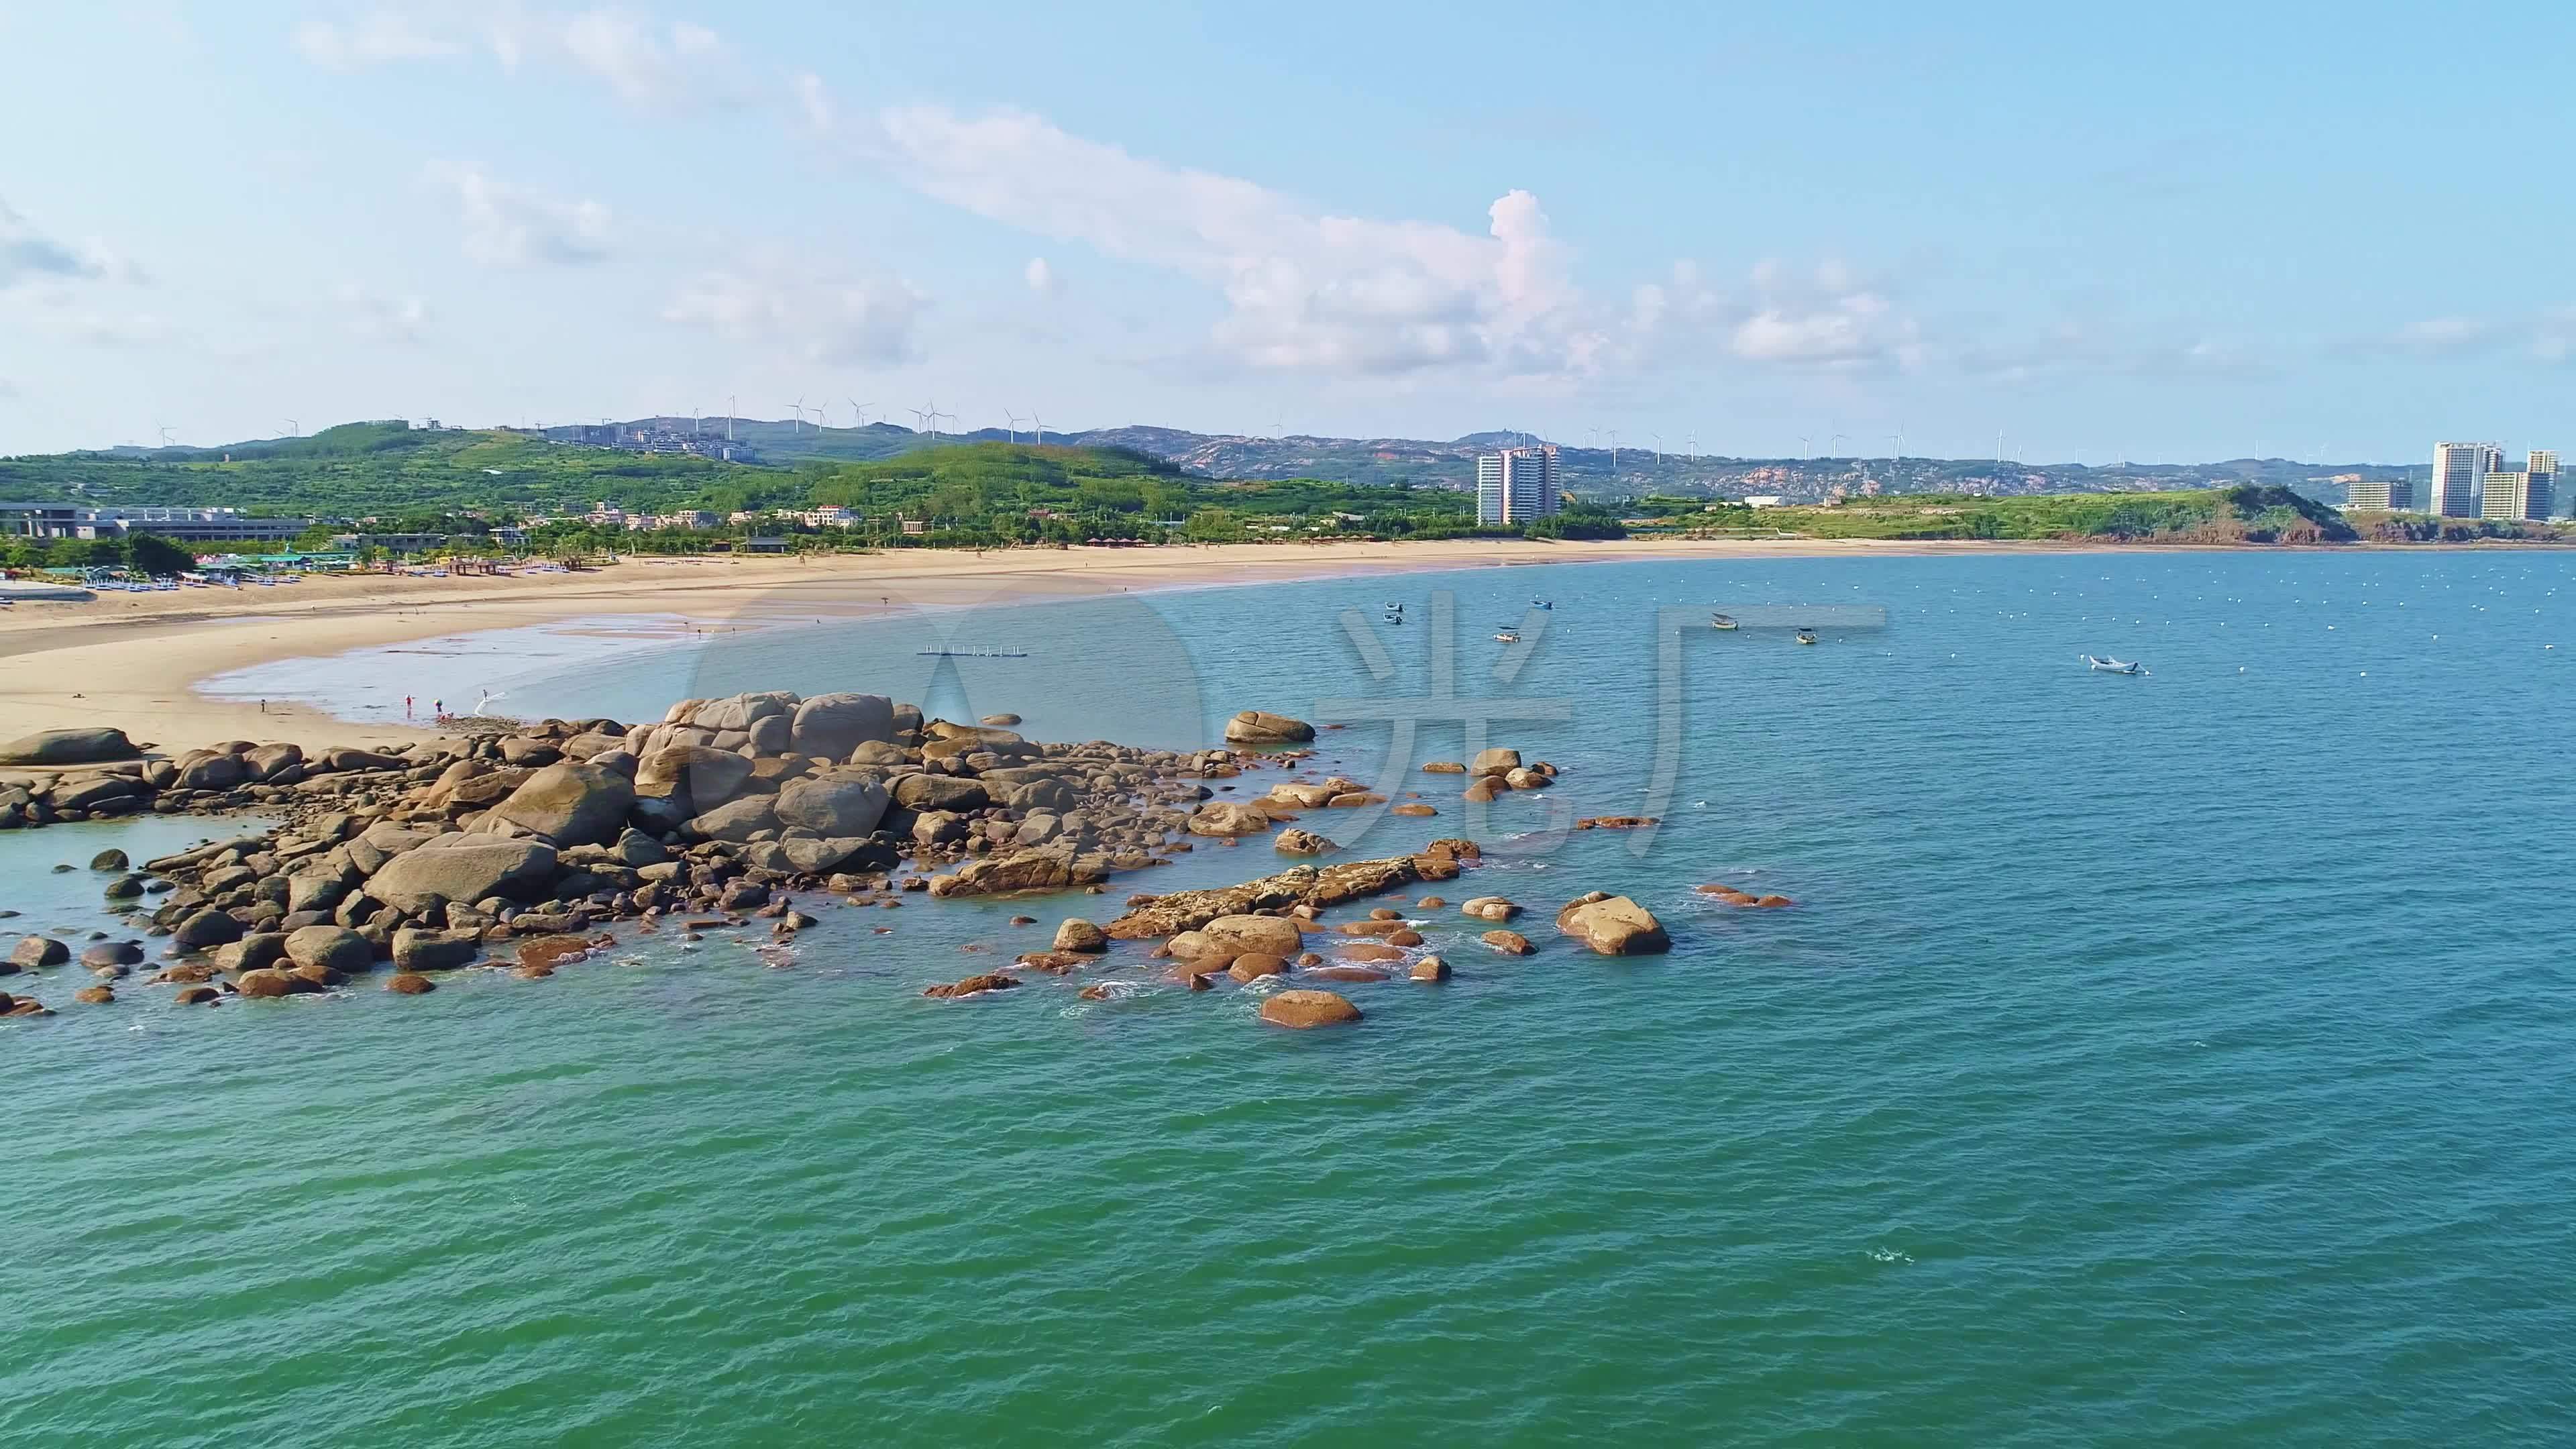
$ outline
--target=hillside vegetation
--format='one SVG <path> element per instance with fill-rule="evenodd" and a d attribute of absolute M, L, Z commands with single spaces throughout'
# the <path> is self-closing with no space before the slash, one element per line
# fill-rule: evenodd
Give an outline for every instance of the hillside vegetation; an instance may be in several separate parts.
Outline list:
<path fill-rule="evenodd" d="M 2336 510 L 2283 486 L 2246 485 L 2196 491 L 2125 494 L 2070 494 L 1993 498 L 1964 495 L 1911 495 L 1849 499 L 1836 506 L 1656 510 L 1664 527 L 1686 532 L 1783 531 L 1824 538 L 2048 540 L 2075 539 L 2198 544 L 2307 544 L 2355 541 L 2359 536 Z M 1657 497 L 1652 506 L 1686 502 Z"/>

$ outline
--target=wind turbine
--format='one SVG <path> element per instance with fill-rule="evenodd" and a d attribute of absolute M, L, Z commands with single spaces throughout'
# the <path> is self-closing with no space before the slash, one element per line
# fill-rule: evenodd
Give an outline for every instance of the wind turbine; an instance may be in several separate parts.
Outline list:
<path fill-rule="evenodd" d="M 1687 444 L 1689 457 L 1695 462 L 1697 458 L 1696 430 L 1688 436 Z"/>
<path fill-rule="evenodd" d="M 300 423 L 296 419 L 289 418 L 284 420 L 289 424 L 289 437 L 301 437 Z"/>
<path fill-rule="evenodd" d="M 1036 446 L 1043 447 L 1043 428 L 1042 419 L 1033 411 L 1029 420 L 1033 426 L 1033 434 Z"/>
<path fill-rule="evenodd" d="M 1617 466 L 1618 440 L 1618 429 L 1612 428 L 1607 430 L 1610 446 L 1612 475 L 1615 477 Z"/>
<path fill-rule="evenodd" d="M 1828 448 L 1828 457 L 1834 456 L 1833 443 L 1840 441 L 1850 441 L 1850 435 L 1838 433 L 1834 433 L 1829 437 Z"/>
<path fill-rule="evenodd" d="M 726 434 L 726 438 L 729 443 L 734 440 L 734 422 L 739 410 L 738 403 L 738 395 L 729 395 Z"/>
<path fill-rule="evenodd" d="M 848 398 L 852 411 L 854 428 L 865 427 L 865 411 L 869 405 L 860 403 L 854 398 Z"/>
<path fill-rule="evenodd" d="M 1812 460 L 1812 435 L 1800 435 L 1802 446 L 1802 461 Z"/>
<path fill-rule="evenodd" d="M 1661 451 L 1660 432 L 1650 432 L 1650 436 L 1653 440 L 1655 456 L 1659 463 L 1662 457 Z"/>
<path fill-rule="evenodd" d="M 794 409 L 795 421 L 791 426 L 791 434 L 804 423 L 806 410 L 802 395 L 792 405 Z"/>
<path fill-rule="evenodd" d="M 1902 462 L 1903 435 L 1901 430 L 1888 435 L 1894 449 L 1891 459 L 1891 467 Z"/>
<path fill-rule="evenodd" d="M 1006 409 L 1005 414 L 1009 424 L 1010 441 L 1016 446 L 1018 427 L 1023 419 L 1018 415 Z"/>
<path fill-rule="evenodd" d="M 160 439 L 161 446 L 166 449 L 173 445 L 172 435 L 174 430 L 168 425 L 156 425 L 156 430 Z"/>
<path fill-rule="evenodd" d="M 938 421 L 944 417 L 955 421 L 956 415 L 952 413 L 945 413 L 938 409 L 933 398 L 926 409 L 912 410 L 917 418 L 921 418 L 935 448 L 939 436 Z"/>

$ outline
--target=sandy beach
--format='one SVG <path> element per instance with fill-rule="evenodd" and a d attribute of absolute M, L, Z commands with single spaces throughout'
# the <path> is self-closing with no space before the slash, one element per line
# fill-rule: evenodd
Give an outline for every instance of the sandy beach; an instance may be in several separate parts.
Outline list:
<path fill-rule="evenodd" d="M 740 628 L 793 620 L 882 616 L 922 609 L 1080 598 L 1120 592 L 1486 566 L 1624 560 L 2064 551 L 2064 545 L 1801 540 L 1562 542 L 1459 540 L 1438 542 L 1215 545 L 1193 547 L 906 551 L 793 559 L 629 559 L 590 572 L 517 577 L 313 576 L 294 586 L 102 596 L 90 602 L 16 604 L 0 614 L 0 740 L 70 724 L 113 723 L 163 748 L 188 748 L 234 737 L 314 746 L 416 739 L 429 728 L 346 721 L 286 703 L 208 698 L 196 687 L 214 676 L 281 659 L 320 657 L 454 634 L 623 616 L 656 615 L 662 628 Z"/>

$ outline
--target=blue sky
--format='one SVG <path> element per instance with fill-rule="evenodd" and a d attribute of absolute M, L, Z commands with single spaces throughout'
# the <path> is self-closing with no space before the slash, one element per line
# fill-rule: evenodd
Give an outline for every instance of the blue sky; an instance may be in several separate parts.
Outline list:
<path fill-rule="evenodd" d="M 794 400 L 903 421 L 933 400 L 972 428 L 1035 412 L 1052 428 L 1151 422 L 1208 431 L 1447 436 L 1488 427 L 1743 455 L 1884 451 L 2024 458 L 2420 460 L 2438 436 L 2576 448 L 2559 426 L 2576 365 L 2575 199 L 2563 179 L 2576 8 L 2534 5 L 1800 6 L 1627 6 L 1608 16 L 1534 4 L 1227 6 L 408 3 L 0 4 L 0 453 L 176 438 L 206 444 L 377 415 L 512 424 L 693 411 L 784 417 Z"/>

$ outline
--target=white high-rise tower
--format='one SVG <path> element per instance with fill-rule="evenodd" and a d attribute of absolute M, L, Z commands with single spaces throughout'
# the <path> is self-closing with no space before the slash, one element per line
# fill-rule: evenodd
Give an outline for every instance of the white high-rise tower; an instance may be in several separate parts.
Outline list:
<path fill-rule="evenodd" d="M 1558 454 L 1554 444 L 1503 449 L 1480 456 L 1478 467 L 1478 520 L 1481 525 L 1502 526 L 1556 514 L 1560 510 L 1557 477 Z"/>
<path fill-rule="evenodd" d="M 2499 444 L 2437 442 L 2424 510 L 2439 517 L 2479 518 L 2485 477 L 2500 468 L 2502 451 Z"/>

